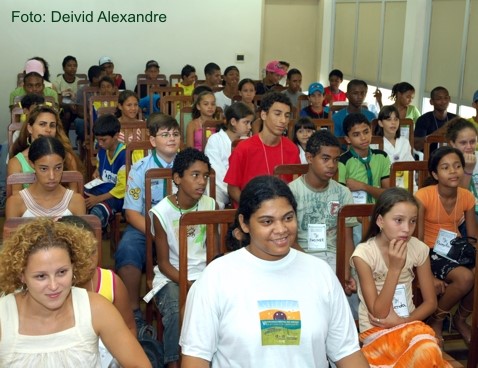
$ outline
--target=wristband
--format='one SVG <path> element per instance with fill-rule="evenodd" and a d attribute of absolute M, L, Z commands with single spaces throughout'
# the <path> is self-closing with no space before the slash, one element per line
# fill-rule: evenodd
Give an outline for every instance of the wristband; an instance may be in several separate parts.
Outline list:
<path fill-rule="evenodd" d="M 464 170 L 464 174 L 470 176 L 474 175 L 473 174 L 471 171 L 471 173 Z"/>

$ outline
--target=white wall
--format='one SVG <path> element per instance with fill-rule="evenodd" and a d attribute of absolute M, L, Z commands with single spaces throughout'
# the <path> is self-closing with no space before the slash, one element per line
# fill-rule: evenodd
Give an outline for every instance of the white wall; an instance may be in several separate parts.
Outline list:
<path fill-rule="evenodd" d="M 204 78 L 203 69 L 206 63 L 213 61 L 220 65 L 223 71 L 228 65 L 237 65 L 243 77 L 260 78 L 260 49 L 263 0 L 155 0 L 118 1 L 114 0 L 50 0 L 46 1 L 30 0 L 1 0 L 0 5 L 0 49 L 2 54 L 0 80 L 0 115 L 3 127 L 0 131 L 0 142 L 4 141 L 9 120 L 8 100 L 9 94 L 16 86 L 16 74 L 22 71 L 26 59 L 35 56 L 43 56 L 49 63 L 52 77 L 62 72 L 61 63 L 65 55 L 74 55 L 79 63 L 78 72 L 86 73 L 90 66 L 98 63 L 99 56 L 107 55 L 113 59 L 116 71 L 122 74 L 128 88 L 134 89 L 137 73 L 143 73 L 146 61 L 155 58 L 160 64 L 162 74 L 178 73 L 186 63 L 196 66 L 200 80 Z M 166 23 L 107 23 L 98 21 L 99 12 L 109 10 L 114 13 L 152 13 L 166 14 Z M 64 14 L 94 12 L 94 22 L 52 22 L 51 11 L 58 11 Z M 12 11 L 18 11 L 26 17 L 30 12 L 40 14 L 41 22 L 12 20 Z M 235 63 L 236 53 L 245 54 L 245 62 Z"/>

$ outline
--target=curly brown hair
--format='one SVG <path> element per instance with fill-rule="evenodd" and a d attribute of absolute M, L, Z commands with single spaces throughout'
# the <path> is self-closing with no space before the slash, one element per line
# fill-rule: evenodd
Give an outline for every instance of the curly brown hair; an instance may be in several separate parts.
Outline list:
<path fill-rule="evenodd" d="M 39 250 L 57 247 L 68 251 L 73 267 L 73 277 L 75 284 L 81 284 L 89 280 L 91 276 L 91 270 L 93 261 L 92 256 L 96 250 L 96 237 L 90 232 L 73 225 L 65 223 L 57 222 L 50 218 L 38 218 L 21 226 L 5 240 L 2 248 L 0 252 L 0 290 L 6 294 L 14 292 L 22 287 L 21 277 L 28 263 L 29 256 Z"/>

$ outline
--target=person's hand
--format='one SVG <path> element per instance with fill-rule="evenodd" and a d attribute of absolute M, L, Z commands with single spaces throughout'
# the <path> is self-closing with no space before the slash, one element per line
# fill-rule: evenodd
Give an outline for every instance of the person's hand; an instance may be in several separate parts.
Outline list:
<path fill-rule="evenodd" d="M 88 196 L 85 200 L 85 204 L 87 209 L 89 209 L 93 207 L 95 205 L 100 202 L 98 199 L 98 197 L 93 195 L 89 194 L 86 193 L 87 197 Z"/>
<path fill-rule="evenodd" d="M 405 323 L 405 320 L 401 317 L 397 315 L 395 311 L 391 308 L 389 313 L 386 318 L 378 318 L 374 316 L 369 312 L 368 314 L 369 322 L 374 326 L 387 329 L 401 324 Z"/>
<path fill-rule="evenodd" d="M 364 183 L 361 182 L 354 179 L 350 179 L 350 178 L 346 180 L 346 185 L 350 190 L 351 191 L 357 191 L 364 190 Z"/>
<path fill-rule="evenodd" d="M 434 277 L 433 279 L 436 295 L 439 296 L 445 293 L 447 285 L 446 281 L 440 280 Z"/>
<path fill-rule="evenodd" d="M 473 172 L 476 164 L 476 158 L 475 154 L 469 153 L 464 153 L 465 165 L 464 169 L 465 171 L 470 173 Z"/>
<path fill-rule="evenodd" d="M 382 106 L 382 92 L 377 88 L 373 95 L 379 105 Z"/>
<path fill-rule="evenodd" d="M 95 179 L 99 178 L 99 172 L 97 168 L 92 175 L 92 178 Z"/>
<path fill-rule="evenodd" d="M 331 94 L 326 94 L 324 97 L 325 100 L 328 105 L 329 103 L 330 107 L 333 103 L 333 95 Z"/>
<path fill-rule="evenodd" d="M 346 294 L 347 295 L 351 295 L 352 293 L 357 291 L 357 288 L 355 279 L 352 277 L 346 279 L 345 282 L 344 290 Z"/>
<path fill-rule="evenodd" d="M 389 264 L 389 270 L 393 269 L 401 271 L 405 265 L 406 258 L 407 254 L 407 241 L 400 239 L 392 239 L 389 244 L 388 250 Z"/>

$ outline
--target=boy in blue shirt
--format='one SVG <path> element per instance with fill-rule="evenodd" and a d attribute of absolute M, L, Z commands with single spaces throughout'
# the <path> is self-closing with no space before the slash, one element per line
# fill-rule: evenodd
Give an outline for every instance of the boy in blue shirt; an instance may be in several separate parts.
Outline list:
<path fill-rule="evenodd" d="M 361 80 L 354 79 L 349 82 L 347 86 L 347 92 L 346 94 L 349 101 L 349 105 L 336 113 L 332 117 L 334 124 L 334 134 L 338 137 L 347 135 L 344 131 L 344 120 L 347 115 L 353 113 L 360 113 L 364 115 L 369 122 L 376 118 L 376 115 L 365 107 L 362 107 L 367 94 L 368 87 L 365 81 Z"/>
<path fill-rule="evenodd" d="M 119 142 L 118 138 L 121 126 L 117 117 L 110 114 L 100 116 L 94 124 L 93 131 L 98 143 L 99 148 L 97 156 L 97 168 L 93 174 L 93 179 L 100 179 L 99 183 L 92 183 L 94 187 L 85 188 L 85 195 L 87 196 L 85 203 L 89 213 L 97 216 L 101 221 L 103 229 L 107 227 L 110 219 L 115 213 L 122 210 L 126 182 L 125 177 L 125 148 L 124 144 Z"/>
<path fill-rule="evenodd" d="M 140 309 L 139 303 L 142 271 L 145 266 L 146 256 L 145 215 L 145 173 L 150 169 L 171 167 L 178 151 L 180 142 L 180 136 L 179 125 L 175 119 L 167 115 L 159 113 L 152 113 L 147 121 L 150 137 L 150 141 L 154 149 L 148 156 L 140 160 L 133 165 L 128 175 L 124 206 L 126 220 L 128 224 L 115 253 L 115 263 L 118 274 L 124 283 L 128 291 L 130 304 L 134 314 L 138 330 L 145 324 Z M 157 204 L 165 195 L 164 180 L 153 181 L 151 206 Z"/>
<path fill-rule="evenodd" d="M 344 123 L 345 140 L 349 145 L 349 150 L 340 156 L 339 165 L 339 182 L 349 188 L 352 192 L 355 203 L 374 203 L 375 201 L 385 189 L 389 187 L 390 161 L 386 153 L 381 150 L 371 149 L 370 146 L 372 135 L 370 123 L 364 115 L 360 113 L 351 113 L 346 116 Z"/>

